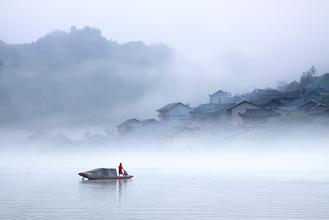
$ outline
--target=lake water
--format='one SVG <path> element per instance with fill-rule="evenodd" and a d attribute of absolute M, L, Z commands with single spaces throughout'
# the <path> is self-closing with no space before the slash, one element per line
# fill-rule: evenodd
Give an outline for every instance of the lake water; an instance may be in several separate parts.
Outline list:
<path fill-rule="evenodd" d="M 32 159 L 24 163 L 16 158 L 12 158 L 16 165 L 2 162 L 0 168 L 0 219 L 156 219 L 329 219 L 329 181 L 328 174 L 307 175 L 292 173 L 273 173 L 251 175 L 240 173 L 219 173 L 189 172 L 185 169 L 145 168 L 137 167 L 130 172 L 135 178 L 124 181 L 82 181 L 77 172 L 82 171 L 76 162 L 64 165 L 52 166 L 52 163 L 47 164 L 48 158 L 43 157 L 42 162 Z M 50 169 L 40 168 L 40 163 L 49 165 Z"/>

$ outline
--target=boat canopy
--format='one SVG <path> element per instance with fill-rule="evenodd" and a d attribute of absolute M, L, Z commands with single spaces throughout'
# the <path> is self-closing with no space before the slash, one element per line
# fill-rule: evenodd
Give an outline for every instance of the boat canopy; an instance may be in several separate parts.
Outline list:
<path fill-rule="evenodd" d="M 117 177 L 117 172 L 115 168 L 99 168 L 89 171 L 86 172 L 88 173 L 95 177 Z"/>

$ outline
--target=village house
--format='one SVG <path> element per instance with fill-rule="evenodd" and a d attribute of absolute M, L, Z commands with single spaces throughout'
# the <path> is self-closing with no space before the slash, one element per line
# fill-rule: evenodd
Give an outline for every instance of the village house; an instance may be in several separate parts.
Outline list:
<path fill-rule="evenodd" d="M 308 111 L 306 113 L 311 116 L 329 116 L 329 107 L 326 106 L 322 104 L 319 104 L 315 106 Z"/>
<path fill-rule="evenodd" d="M 147 119 L 142 121 L 141 122 L 141 126 L 137 129 L 139 129 L 143 132 L 154 133 L 155 131 L 157 132 L 164 128 L 164 125 L 159 121 L 155 119 Z"/>
<path fill-rule="evenodd" d="M 226 109 L 229 113 L 231 118 L 231 124 L 234 126 L 240 126 L 244 124 L 244 122 L 240 115 L 240 113 L 244 113 L 249 109 L 259 109 L 261 108 L 257 105 L 251 102 L 247 101 L 243 101 L 241 102 L 231 106 Z"/>
<path fill-rule="evenodd" d="M 117 126 L 117 130 L 119 134 L 124 135 L 128 134 L 133 132 L 135 128 L 139 127 L 141 125 L 141 121 L 137 119 L 128 119 Z"/>
<path fill-rule="evenodd" d="M 208 123 L 210 122 L 217 123 L 220 121 L 224 122 L 224 120 L 227 121 L 228 119 L 228 113 L 225 108 L 227 108 L 235 104 L 236 103 L 218 104 L 214 104 L 210 103 L 208 104 L 203 104 L 197 107 L 190 111 L 191 116 L 194 121 L 202 122 L 206 122 Z"/>
<path fill-rule="evenodd" d="M 320 94 L 321 95 L 327 95 L 329 92 L 329 91 L 319 86 L 317 87 L 312 91 L 314 91 Z"/>
<path fill-rule="evenodd" d="M 264 105 L 263 106 L 263 107 L 284 113 L 294 112 L 297 111 L 299 106 L 303 103 L 304 103 L 304 99 L 301 91 L 292 91 L 288 92 L 283 92 L 277 97 L 273 99 L 268 103 Z"/>
<path fill-rule="evenodd" d="M 299 103 L 303 102 L 303 94 L 301 90 L 296 90 L 294 91 L 284 92 L 279 95 L 276 97 L 281 103 L 285 105 L 289 105 L 293 103 Z"/>
<path fill-rule="evenodd" d="M 277 98 L 274 98 L 272 99 L 264 105 L 265 108 L 272 109 L 276 109 L 280 107 L 284 106 L 284 103 Z"/>
<path fill-rule="evenodd" d="M 190 112 L 191 116 L 194 120 L 198 122 L 209 123 L 217 123 L 217 125 L 225 125 L 230 124 L 234 126 L 238 126 L 243 125 L 243 121 L 239 114 L 239 113 L 243 113 L 248 109 L 259 109 L 260 107 L 250 102 L 246 101 L 243 101 L 239 103 L 216 104 L 203 104 L 194 109 Z"/>
<path fill-rule="evenodd" d="M 308 111 L 319 104 L 321 104 L 315 100 L 310 100 L 308 101 L 303 104 L 299 106 L 298 110 L 303 112 L 307 112 Z"/>
<path fill-rule="evenodd" d="M 243 124 L 246 126 L 253 126 L 264 125 L 268 122 L 269 118 L 272 118 L 280 116 L 280 113 L 276 112 L 272 110 L 262 108 L 260 109 L 248 109 L 243 113 L 239 113 L 243 121 Z"/>
<path fill-rule="evenodd" d="M 262 108 L 276 110 L 282 112 L 290 112 L 297 111 L 298 108 L 300 104 L 304 103 L 304 98 L 301 90 L 292 91 L 286 92 L 280 92 L 276 90 L 272 89 L 257 89 L 252 92 L 244 96 L 241 97 L 243 97 L 250 102 Z"/>
<path fill-rule="evenodd" d="M 236 95 L 230 98 L 230 103 L 239 103 L 243 101 L 245 101 L 245 99 L 238 95 Z"/>
<path fill-rule="evenodd" d="M 250 93 L 246 94 L 241 96 L 242 99 L 254 104 L 258 106 L 264 106 L 268 103 L 273 99 L 278 97 L 281 93 L 279 91 L 272 89 L 266 88 L 268 89 L 256 89 Z"/>
<path fill-rule="evenodd" d="M 290 83 L 289 84 L 284 86 L 284 87 L 279 90 L 282 92 L 286 92 L 299 91 L 303 91 L 304 89 L 303 85 L 300 82 L 294 81 Z"/>
<path fill-rule="evenodd" d="M 320 101 L 321 97 L 322 97 L 321 94 L 316 91 L 312 91 L 308 93 L 305 95 L 305 101 L 314 100 Z"/>
<path fill-rule="evenodd" d="M 230 102 L 231 94 L 227 92 L 220 90 L 218 90 L 218 91 L 211 95 L 209 95 L 209 103 L 214 104 L 221 104 Z"/>
<path fill-rule="evenodd" d="M 135 119 L 130 119 L 125 121 L 117 126 L 118 133 L 122 135 L 129 135 L 136 134 L 134 135 L 150 134 L 159 133 L 165 127 L 162 123 L 157 120 L 153 119 L 147 119 L 142 121 Z"/>
<path fill-rule="evenodd" d="M 329 95 L 329 92 L 326 90 L 320 87 L 318 87 L 314 89 L 309 91 L 310 92 L 307 92 L 304 99 L 306 100 L 304 101 L 315 100 L 320 101 L 323 96 L 328 95 Z"/>
<path fill-rule="evenodd" d="M 160 121 L 168 123 L 177 124 L 185 124 L 191 122 L 190 110 L 191 111 L 193 109 L 188 106 L 180 102 L 176 102 L 178 103 L 174 103 L 168 104 L 157 110 L 159 114 L 158 115 Z"/>
<path fill-rule="evenodd" d="M 159 135 L 164 131 L 165 127 L 165 125 L 159 121 L 155 119 L 147 119 L 142 121 L 138 127 L 134 128 L 134 135 L 141 137 L 146 135 L 147 136 L 151 136 L 155 137 Z"/>
<path fill-rule="evenodd" d="M 269 88 L 265 88 L 267 89 L 256 89 L 252 91 L 252 92 L 245 95 L 244 94 L 244 98 L 249 99 L 257 99 L 259 97 L 264 97 L 271 98 L 279 96 L 281 93 L 277 90 Z"/>

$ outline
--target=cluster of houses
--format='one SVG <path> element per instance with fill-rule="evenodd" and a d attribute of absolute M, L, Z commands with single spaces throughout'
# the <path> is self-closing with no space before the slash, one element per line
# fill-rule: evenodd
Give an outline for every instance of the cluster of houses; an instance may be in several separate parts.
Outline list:
<path fill-rule="evenodd" d="M 187 133 L 191 134 L 197 131 L 204 130 L 210 127 L 218 126 L 231 127 L 256 127 L 263 126 L 273 121 L 277 121 L 290 114 L 300 114 L 313 117 L 329 117 L 329 107 L 321 102 L 323 98 L 329 96 L 329 91 L 321 87 L 305 90 L 301 83 L 294 81 L 286 86 L 284 90 L 269 89 L 257 89 L 248 94 L 231 96 L 230 93 L 220 90 L 209 96 L 209 103 L 203 104 L 193 108 L 180 102 L 172 103 L 166 105 L 157 110 L 158 114 L 158 120 L 154 119 L 141 120 L 135 119 L 129 119 L 117 126 L 118 133 L 122 135 L 134 134 L 138 135 L 142 134 L 171 135 L 177 135 Z"/>

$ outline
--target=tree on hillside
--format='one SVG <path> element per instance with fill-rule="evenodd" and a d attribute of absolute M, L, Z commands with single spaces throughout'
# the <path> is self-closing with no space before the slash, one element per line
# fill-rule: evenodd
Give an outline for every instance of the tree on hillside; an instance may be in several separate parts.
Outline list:
<path fill-rule="evenodd" d="M 315 67 L 313 65 L 310 70 L 307 71 L 302 73 L 301 79 L 300 81 L 303 86 L 304 86 L 312 82 L 313 78 L 315 75 L 317 71 Z"/>

